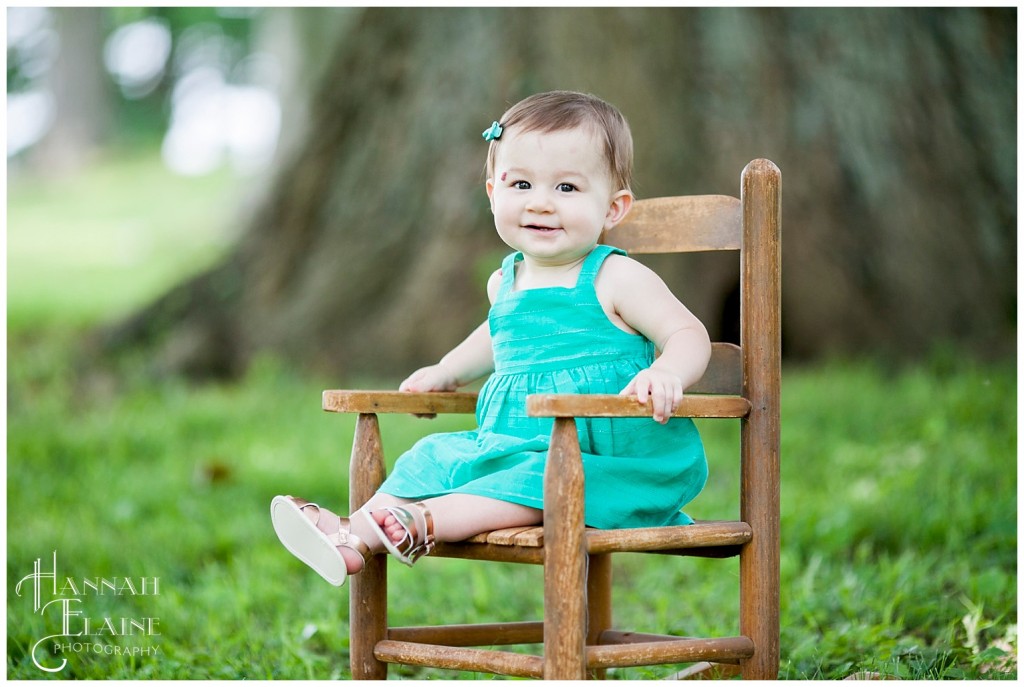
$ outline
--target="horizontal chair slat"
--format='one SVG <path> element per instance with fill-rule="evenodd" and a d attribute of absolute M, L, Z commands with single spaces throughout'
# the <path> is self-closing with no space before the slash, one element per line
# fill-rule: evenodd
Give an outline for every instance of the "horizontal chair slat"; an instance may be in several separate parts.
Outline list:
<path fill-rule="evenodd" d="M 699 661 L 728 661 L 748 658 L 754 654 L 754 644 L 747 636 L 703 639 L 680 639 L 672 641 L 660 641 L 622 645 L 587 646 L 586 651 L 588 668 L 602 668 L 653 665 Z"/>
<path fill-rule="evenodd" d="M 427 626 L 394 627 L 388 628 L 387 638 L 392 640 L 425 644 L 436 644 L 457 647 L 462 647 L 527 644 L 543 642 L 543 621 L 522 621 L 520 622 Z"/>
<path fill-rule="evenodd" d="M 435 414 L 441 413 L 462 414 L 474 414 L 476 409 L 477 394 L 468 392 L 411 392 L 372 390 L 324 390 L 322 396 L 322 407 L 324 411 L 342 413 L 364 413 Z"/>
<path fill-rule="evenodd" d="M 609 553 L 620 552 L 663 551 L 696 547 L 724 547 L 744 544 L 752 540 L 752 530 L 747 523 L 739 521 L 708 521 L 688 525 L 663 527 L 608 530 L 588 529 L 586 535 L 587 552 L 592 553 Z"/>
<path fill-rule="evenodd" d="M 722 195 L 693 195 L 687 196 L 652 198 L 637 201 L 621 223 L 602 234 L 601 243 L 608 243 L 632 253 L 642 254 L 740 249 L 742 244 L 742 211 L 740 198 Z"/>
<path fill-rule="evenodd" d="M 536 417 L 642 417 L 652 415 L 653 407 L 650 401 L 645 405 L 639 404 L 635 398 L 610 394 L 532 394 L 527 397 L 527 414 Z M 748 415 L 751 407 L 748 400 L 739 396 L 716 396 L 686 395 L 675 412 L 673 417 L 710 418 L 742 418 Z"/>
<path fill-rule="evenodd" d="M 692 639 L 691 637 L 617 630 L 611 629 L 600 633 L 597 644 L 600 645 L 613 645 L 642 644 L 656 642 L 676 641 L 682 639 Z"/>
<path fill-rule="evenodd" d="M 691 394 L 708 394 L 739 395 L 743 394 L 742 361 L 742 351 L 740 347 L 734 344 L 722 342 L 713 342 L 711 356 L 709 363 L 701 379 L 685 391 Z"/>
<path fill-rule="evenodd" d="M 423 644 L 390 640 L 382 640 L 375 645 L 374 655 L 377 659 L 384 662 L 433 667 L 451 670 L 481 671 L 495 674 L 519 677 L 541 678 L 543 673 L 543 659 L 538 656 L 501 651 Z"/>
<path fill-rule="evenodd" d="M 605 530 L 588 528 L 585 533 L 586 550 L 593 554 L 605 553 L 659 551 L 686 555 L 688 549 L 705 549 L 709 551 L 700 555 L 714 555 L 714 549 L 730 550 L 723 555 L 736 555 L 738 547 L 752 540 L 752 530 L 747 523 L 740 521 L 699 521 L 691 525 Z M 463 542 L 438 543 L 432 556 L 445 558 L 462 558 L 478 560 L 511 561 L 539 564 L 543 562 L 543 526 L 522 528 L 512 528 L 481 533 Z"/>
<path fill-rule="evenodd" d="M 599 645 L 585 647 L 587 668 L 624 667 L 702 661 L 732 662 L 748 658 L 754 654 L 754 644 L 747 636 L 719 638 L 681 638 L 623 645 Z M 540 656 L 502 651 L 420 643 L 388 639 L 376 643 L 374 656 L 380 661 L 455 670 L 483 671 L 509 676 L 541 678 L 543 673 L 543 660 Z"/>
<path fill-rule="evenodd" d="M 541 565 L 544 561 L 544 549 L 540 546 L 525 546 L 470 542 L 437 542 L 431 556 L 441 558 L 453 558 L 457 559 L 530 564 Z"/>

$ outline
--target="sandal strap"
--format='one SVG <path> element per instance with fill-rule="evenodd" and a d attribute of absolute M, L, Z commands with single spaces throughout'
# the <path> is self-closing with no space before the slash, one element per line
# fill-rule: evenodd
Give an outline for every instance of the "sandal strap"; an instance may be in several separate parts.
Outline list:
<path fill-rule="evenodd" d="M 403 539 L 396 544 L 403 556 L 407 557 L 411 564 L 423 556 L 431 553 L 435 546 L 433 518 L 428 508 L 421 501 L 409 505 L 416 508 L 422 520 L 422 533 L 420 523 L 417 522 L 416 515 L 404 507 L 390 506 L 383 508 L 393 515 L 405 531 Z"/>
<path fill-rule="evenodd" d="M 368 545 L 359 537 L 351 532 L 351 518 L 340 518 L 340 529 L 334 533 L 326 534 L 329 541 L 335 546 L 342 546 L 350 549 L 356 552 L 363 560 L 364 564 L 370 561 L 373 555 Z"/>
<path fill-rule="evenodd" d="M 314 525 L 318 525 L 321 511 L 319 505 L 301 498 L 288 495 L 290 496 L 285 497 L 296 503 L 301 513 L 306 507 L 311 507 L 316 509 L 316 518 L 313 522 Z"/>
<path fill-rule="evenodd" d="M 368 562 L 373 556 L 371 549 L 361 538 L 351 532 L 351 518 L 340 518 L 340 528 L 334 533 L 323 533 L 334 546 L 342 546 L 352 550 L 362 557 L 364 564 Z M 318 525 L 322 510 L 317 504 L 298 497 L 288 496 L 298 507 L 300 512 L 309 507 L 316 508 L 316 516 L 313 522 L 314 526 Z"/>

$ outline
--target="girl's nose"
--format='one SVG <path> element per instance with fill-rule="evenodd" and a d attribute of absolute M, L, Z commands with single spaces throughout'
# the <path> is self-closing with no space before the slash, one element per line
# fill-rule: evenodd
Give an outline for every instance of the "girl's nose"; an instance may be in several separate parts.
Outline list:
<path fill-rule="evenodd" d="M 554 208 L 549 193 L 541 189 L 534 189 L 527 199 L 526 210 L 534 212 L 550 212 Z"/>

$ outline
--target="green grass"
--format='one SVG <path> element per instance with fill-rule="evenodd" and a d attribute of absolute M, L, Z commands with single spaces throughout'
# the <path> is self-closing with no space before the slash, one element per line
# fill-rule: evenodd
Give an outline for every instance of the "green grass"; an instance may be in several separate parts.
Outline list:
<path fill-rule="evenodd" d="M 35 183 L 11 184 L 9 270 L 8 431 L 7 669 L 9 678 L 178 679 L 348 678 L 348 591 L 328 586 L 279 547 L 268 520 L 268 501 L 276 493 L 295 493 L 339 507 L 347 501 L 346 468 L 354 420 L 319 411 L 320 390 L 340 384 L 262 357 L 238 383 L 198 385 L 146 378 L 137 362 L 124 361 L 115 372 L 83 366 L 76 347 L 84 327 L 156 294 L 162 286 L 214 258 L 229 233 L 214 220 L 237 191 L 229 179 L 215 180 L 187 200 L 151 188 L 189 183 L 166 179 L 151 163 L 113 161 L 102 169 L 112 197 L 102 201 L 72 186 L 98 184 L 93 178 L 66 183 L 68 203 L 52 204 L 53 191 Z M 1016 676 L 1016 364 L 956 360 L 947 353 L 894 369 L 876 360 L 836 361 L 783 371 L 782 678 L 834 678 L 874 671 L 906 678 L 1011 678 Z M 615 560 L 617 625 L 627 629 L 698 635 L 735 632 L 737 563 L 624 555 Z M 426 559 L 413 570 L 391 564 L 392 624 L 540 618 L 539 568 Z M 62 673 L 43 674 L 30 661 L 33 643 L 60 630 L 55 616 L 33 614 L 31 597 L 13 590 L 39 557 L 47 569 L 52 551 L 58 552 L 59 577 L 160 577 L 159 596 L 89 595 L 79 606 L 90 619 L 159 617 L 159 636 L 91 638 L 103 646 L 159 648 L 155 656 L 72 653 Z M 121 271 L 110 268 L 109 288 L 55 289 L 48 276 L 60 272 L 84 276 L 90 268 L 74 257 L 83 244 L 60 241 L 44 252 L 23 235 L 36 227 L 89 226 L 94 245 L 117 245 L 123 213 L 142 216 L 151 245 L 165 246 Z M 737 516 L 736 424 L 708 421 L 700 424 L 711 459 L 711 481 L 687 512 L 701 519 Z M 381 419 L 390 461 L 422 433 L 468 427 L 472 418 L 446 417 L 428 421 L 402 416 Z M 664 676 L 680 667 L 613 671 L 612 677 L 634 679 Z M 981 671 L 1001 655 L 1001 645 L 1014 650 L 1013 671 Z M 394 668 L 393 677 L 461 677 L 453 672 Z M 124 295 L 149 268 L 163 275 L 138 292 Z M 109 221 L 81 221 L 93 207 L 110 207 Z M 45 642 L 35 654 L 46 666 L 60 662 Z"/>
<path fill-rule="evenodd" d="M 242 197 L 242 186 L 225 173 L 199 178 L 177 177 L 162 167 L 152 154 L 137 154 L 107 159 L 88 173 L 56 181 L 12 173 L 8 188 L 8 327 L 19 328 L 66 324 L 85 325 L 96 320 L 127 313 L 213 261 L 229 245 L 233 232 L 227 227 Z"/>

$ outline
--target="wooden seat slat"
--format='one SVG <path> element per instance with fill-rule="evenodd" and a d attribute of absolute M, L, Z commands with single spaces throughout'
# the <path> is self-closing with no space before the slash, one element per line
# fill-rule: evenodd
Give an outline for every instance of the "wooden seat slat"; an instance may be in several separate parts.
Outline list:
<path fill-rule="evenodd" d="M 647 528 L 617 529 L 604 530 L 588 528 L 585 533 L 587 550 L 592 553 L 671 550 L 676 549 L 737 546 L 750 541 L 752 535 L 749 525 L 741 521 L 698 521 L 691 525 Z M 543 526 L 510 528 L 481 533 L 463 542 L 447 545 L 464 549 L 476 546 L 540 548 L 544 543 Z"/>

